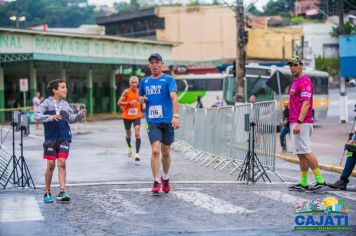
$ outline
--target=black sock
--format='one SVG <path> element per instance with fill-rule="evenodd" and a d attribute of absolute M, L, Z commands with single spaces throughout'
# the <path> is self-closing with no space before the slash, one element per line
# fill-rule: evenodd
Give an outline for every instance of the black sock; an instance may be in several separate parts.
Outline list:
<path fill-rule="evenodd" d="M 141 142 L 141 138 L 136 138 L 136 153 L 139 153 Z"/>
<path fill-rule="evenodd" d="M 126 137 L 126 141 L 129 147 L 131 147 L 131 138 Z"/>

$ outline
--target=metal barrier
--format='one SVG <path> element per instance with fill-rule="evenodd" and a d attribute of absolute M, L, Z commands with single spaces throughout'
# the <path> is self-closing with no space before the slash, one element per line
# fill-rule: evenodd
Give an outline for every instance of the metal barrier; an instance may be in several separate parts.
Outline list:
<path fill-rule="evenodd" d="M 215 169 L 224 170 L 225 168 L 231 169 L 230 174 L 232 174 L 239 170 L 243 161 L 245 160 L 248 149 L 248 145 L 249 132 L 245 131 L 245 114 L 249 114 L 250 118 L 254 119 L 256 123 L 255 132 L 255 150 L 258 157 L 264 168 L 275 173 L 276 135 L 276 102 L 273 101 L 250 104 L 245 104 L 220 108 L 206 108 L 198 109 L 185 105 L 180 105 L 181 128 L 176 131 L 176 141 L 171 148 L 181 152 L 184 158 L 188 158 L 193 161 L 203 166 L 208 166 L 213 165 Z M 282 181 L 284 180 L 276 174 Z"/>

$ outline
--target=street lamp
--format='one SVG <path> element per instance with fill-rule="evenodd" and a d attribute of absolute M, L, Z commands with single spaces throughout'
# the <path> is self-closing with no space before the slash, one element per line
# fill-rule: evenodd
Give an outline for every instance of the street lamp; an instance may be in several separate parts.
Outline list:
<path fill-rule="evenodd" d="M 27 19 L 26 18 L 25 16 L 19 16 L 21 17 L 15 16 L 11 16 L 9 19 L 12 21 L 16 21 L 16 28 L 19 28 L 19 22 L 23 22 Z"/>

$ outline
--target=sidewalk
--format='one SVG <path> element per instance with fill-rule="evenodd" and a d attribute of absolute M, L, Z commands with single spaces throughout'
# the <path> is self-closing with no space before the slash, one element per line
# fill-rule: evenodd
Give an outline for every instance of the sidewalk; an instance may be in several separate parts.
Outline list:
<path fill-rule="evenodd" d="M 313 152 L 316 156 L 319 162 L 320 169 L 341 173 L 344 167 L 345 162 L 346 158 L 346 154 L 345 152 L 343 160 L 340 166 L 340 161 L 342 156 L 344 152 L 344 146 L 347 140 L 349 133 L 351 129 L 352 123 L 340 124 L 334 124 L 324 121 L 314 125 L 314 129 L 313 133 L 311 137 L 311 148 Z M 287 135 L 287 140 L 288 152 L 281 152 L 281 149 L 279 141 L 279 132 L 277 135 L 277 153 L 276 157 L 283 160 L 294 163 L 298 164 L 299 162 L 297 156 L 292 154 L 290 150 L 291 146 L 290 139 L 289 135 Z M 356 170 L 354 170 L 351 176 L 356 176 Z"/>

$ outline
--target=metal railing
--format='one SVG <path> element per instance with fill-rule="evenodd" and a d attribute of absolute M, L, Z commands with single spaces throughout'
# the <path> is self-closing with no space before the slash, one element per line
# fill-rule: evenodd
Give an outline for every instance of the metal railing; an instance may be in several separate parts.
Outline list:
<path fill-rule="evenodd" d="M 245 104 L 234 106 L 228 106 L 220 108 L 205 108 L 199 109 L 186 105 L 180 105 L 181 128 L 176 131 L 176 141 L 171 148 L 182 153 L 183 157 L 191 160 L 203 166 L 211 166 L 221 171 L 225 169 L 231 169 L 230 174 L 233 174 L 240 169 L 242 163 L 245 159 L 249 146 L 248 140 L 249 136 L 249 132 L 245 130 L 245 114 L 249 114 L 249 117 L 255 121 L 255 151 L 264 168 L 275 173 L 276 137 L 277 125 L 276 118 L 276 101 L 270 101 L 251 104 Z"/>

